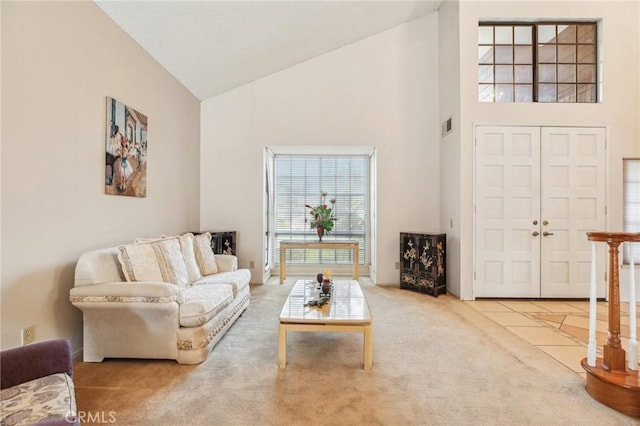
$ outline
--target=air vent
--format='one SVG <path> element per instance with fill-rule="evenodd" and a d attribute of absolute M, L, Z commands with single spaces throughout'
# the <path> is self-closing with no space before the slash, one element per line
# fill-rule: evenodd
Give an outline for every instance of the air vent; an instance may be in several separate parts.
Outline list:
<path fill-rule="evenodd" d="M 452 119 L 451 117 L 446 120 L 446 121 L 442 123 L 442 136 L 444 136 L 451 132 L 452 130 Z"/>

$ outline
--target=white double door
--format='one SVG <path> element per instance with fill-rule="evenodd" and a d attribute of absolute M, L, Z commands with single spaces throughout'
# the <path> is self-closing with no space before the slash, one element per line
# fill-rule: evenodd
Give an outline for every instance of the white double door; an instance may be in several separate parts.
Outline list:
<path fill-rule="evenodd" d="M 605 132 L 603 128 L 573 128 L 477 126 L 475 142 L 475 240 L 474 297 L 555 298 L 589 298 L 591 247 L 585 232 L 605 229 Z M 598 279 L 598 297 L 605 297 L 604 280 Z"/>

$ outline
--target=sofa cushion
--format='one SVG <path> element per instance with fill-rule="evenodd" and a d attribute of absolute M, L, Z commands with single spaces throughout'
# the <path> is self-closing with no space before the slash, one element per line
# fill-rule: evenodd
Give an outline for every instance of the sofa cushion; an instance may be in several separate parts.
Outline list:
<path fill-rule="evenodd" d="M 194 243 L 194 235 L 191 233 L 187 233 L 179 237 L 182 251 L 186 266 L 187 270 L 189 283 L 193 283 L 199 280 L 202 276 L 198 265 L 196 259 Z"/>
<path fill-rule="evenodd" d="M 0 409 L 2 425 L 19 424 L 34 424 L 47 421 L 51 421 L 55 419 L 68 420 L 70 424 L 75 421 L 76 404 L 73 380 L 65 373 L 56 373 L 0 390 L 1 409 Z"/>
<path fill-rule="evenodd" d="M 211 247 L 211 235 L 208 231 L 204 233 L 194 236 L 194 247 L 195 255 L 201 274 L 205 276 L 218 273 L 218 269 L 213 251 Z"/>
<path fill-rule="evenodd" d="M 75 271 L 75 287 L 107 282 L 121 282 L 126 280 L 122 271 L 122 268 L 118 258 L 119 251 L 117 247 L 108 248 L 90 251 L 82 254 L 78 260 Z"/>
<path fill-rule="evenodd" d="M 231 285 L 217 285 L 200 285 L 187 288 L 183 292 L 185 301 L 180 307 L 180 325 L 184 327 L 195 327 L 203 325 L 219 313 L 233 301 L 233 291 Z"/>
<path fill-rule="evenodd" d="M 247 269 L 240 269 L 235 271 L 225 272 L 220 272 L 214 275 L 204 276 L 194 284 L 194 287 L 198 287 L 202 285 L 225 284 L 230 284 L 233 288 L 233 294 L 235 298 L 239 291 L 245 287 L 249 286 L 251 275 L 250 271 Z"/>
<path fill-rule="evenodd" d="M 122 266 L 123 272 L 126 280 L 130 282 L 139 281 L 156 281 L 172 283 L 185 287 L 188 283 L 188 275 L 178 236 L 164 239 L 152 241 L 135 243 L 119 246 L 118 258 Z"/>
<path fill-rule="evenodd" d="M 156 238 L 140 237 L 135 239 L 134 243 L 142 243 L 159 241 L 171 238 L 179 238 L 179 240 L 188 276 L 188 282 L 193 283 L 202 277 L 199 267 L 196 260 L 194 246 L 194 235 L 191 233 L 186 233 L 179 236 L 173 236 L 169 237 L 165 235 Z"/>

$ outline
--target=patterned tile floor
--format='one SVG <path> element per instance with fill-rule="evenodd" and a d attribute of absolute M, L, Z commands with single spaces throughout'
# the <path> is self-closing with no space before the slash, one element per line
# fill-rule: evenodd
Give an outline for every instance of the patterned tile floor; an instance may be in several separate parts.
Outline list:
<path fill-rule="evenodd" d="M 589 305 L 587 301 L 512 300 L 511 300 L 478 300 L 465 302 L 507 329 L 529 342 L 560 362 L 568 368 L 585 377 L 586 375 L 580 364 L 582 358 L 586 357 L 588 337 Z M 602 345 L 606 343 L 608 334 L 608 302 L 597 302 L 596 339 L 598 343 L 598 356 L 601 356 Z M 627 350 L 629 334 L 629 303 L 621 303 L 621 333 L 622 347 Z M 640 304 L 636 304 L 637 324 L 640 325 Z M 640 338 L 640 327 L 637 327 L 636 335 Z"/>

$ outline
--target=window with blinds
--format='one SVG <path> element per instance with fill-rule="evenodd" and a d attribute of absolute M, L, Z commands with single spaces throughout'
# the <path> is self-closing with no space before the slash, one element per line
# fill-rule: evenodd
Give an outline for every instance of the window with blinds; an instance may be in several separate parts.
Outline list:
<path fill-rule="evenodd" d="M 367 156 L 317 156 L 283 155 L 276 154 L 274 161 L 274 186 L 273 190 L 274 206 L 271 237 L 272 247 L 278 247 L 281 240 L 318 240 L 318 235 L 310 227 L 310 211 L 305 205 L 317 206 L 322 202 L 321 192 L 327 192 L 326 203 L 331 199 L 336 199 L 335 210 L 336 222 L 333 231 L 323 237 L 323 241 L 330 241 L 336 239 L 348 239 L 360 241 L 360 264 L 364 264 L 366 258 L 367 236 L 367 210 L 368 160 Z M 308 250 L 287 250 L 287 263 L 332 264 L 352 264 L 352 250 L 332 250 L 328 249 Z M 279 263 L 279 250 L 273 250 L 274 263 Z"/>
<path fill-rule="evenodd" d="M 640 158 L 623 159 L 623 232 L 634 233 L 640 232 Z M 623 262 L 629 265 L 631 258 L 630 244 L 623 244 Z M 640 244 L 634 243 L 633 258 L 636 265 L 640 264 Z"/>

